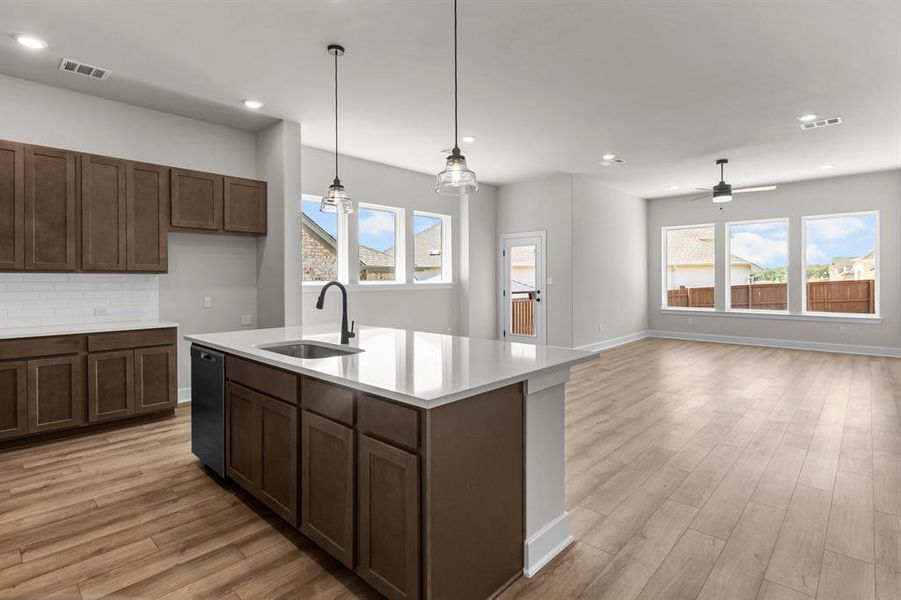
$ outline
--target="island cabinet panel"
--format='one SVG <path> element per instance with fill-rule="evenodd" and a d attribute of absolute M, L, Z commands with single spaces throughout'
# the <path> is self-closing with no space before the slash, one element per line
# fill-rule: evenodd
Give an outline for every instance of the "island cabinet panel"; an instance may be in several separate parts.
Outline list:
<path fill-rule="evenodd" d="M 68 151 L 30 146 L 25 146 L 24 167 L 25 243 L 24 268 L 30 270 L 71 271 L 77 268 L 76 240 L 77 236 L 76 199 L 76 154 Z"/>
<path fill-rule="evenodd" d="M 134 353 L 130 351 L 116 351 L 88 355 L 87 361 L 88 373 L 88 413 L 90 422 L 97 422 L 124 417 L 134 414 L 135 408 L 134 381 Z"/>
<path fill-rule="evenodd" d="M 27 361 L 27 392 L 28 432 L 33 433 L 77 427 L 84 422 L 83 365 L 82 356 L 62 356 Z"/>
<path fill-rule="evenodd" d="M 84 271 L 124 271 L 126 267 L 126 161 L 96 156 L 81 155 L 81 247 L 82 251 L 81 264 Z"/>
<path fill-rule="evenodd" d="M 168 247 L 167 242 L 169 218 L 169 169 L 165 167 L 132 162 L 128 162 L 126 166 L 127 270 L 131 272 L 168 272 Z"/>
<path fill-rule="evenodd" d="M 301 380 L 301 399 L 303 408 L 308 411 L 313 412 L 348 426 L 354 426 L 354 392 L 349 389 L 304 376 Z"/>
<path fill-rule="evenodd" d="M 277 400 L 261 395 L 260 402 L 261 449 L 260 454 L 260 499 L 276 513 L 293 525 L 298 525 L 297 497 L 298 492 L 298 408 Z"/>
<path fill-rule="evenodd" d="M 135 413 L 139 414 L 174 409 L 177 404 L 177 350 L 175 346 L 162 346 L 149 348 L 134 349 L 135 387 Z"/>
<path fill-rule="evenodd" d="M 0 141 L 0 270 L 24 269 L 25 230 L 24 169 L 24 148 L 22 144 Z"/>
<path fill-rule="evenodd" d="M 298 376 L 294 374 L 229 355 L 226 359 L 226 373 L 229 380 L 237 382 L 244 386 L 289 403 L 295 405 L 297 404 L 298 387 Z"/>
<path fill-rule="evenodd" d="M 354 567 L 354 431 L 350 428 L 303 409 L 301 420 L 302 467 L 301 486 L 302 494 L 301 531 L 349 568 Z"/>
<path fill-rule="evenodd" d="M 13 361 L 11 362 L 0 362 L 0 440 L 18 437 L 26 434 L 28 425 L 27 418 L 26 373 L 26 361 Z"/>
<path fill-rule="evenodd" d="M 260 442 L 261 404 L 257 393 L 238 384 L 229 382 L 227 387 L 226 408 L 226 472 L 228 476 L 255 496 L 259 496 L 260 488 L 261 447 Z"/>
<path fill-rule="evenodd" d="M 213 231 L 222 231 L 223 185 L 223 176 L 208 173 L 178 169 L 171 169 L 171 227 L 176 228 Z"/>
<path fill-rule="evenodd" d="M 231 177 L 224 177 L 224 198 L 223 227 L 224 231 L 230 232 L 260 234 L 265 235 L 267 231 L 267 186 L 265 182 Z"/>
<path fill-rule="evenodd" d="M 358 482 L 359 526 L 357 542 L 358 554 L 357 573 L 386 597 L 399 600 L 412 600 L 420 598 L 420 482 L 418 458 L 415 454 L 401 450 L 364 435 L 358 435 Z"/>

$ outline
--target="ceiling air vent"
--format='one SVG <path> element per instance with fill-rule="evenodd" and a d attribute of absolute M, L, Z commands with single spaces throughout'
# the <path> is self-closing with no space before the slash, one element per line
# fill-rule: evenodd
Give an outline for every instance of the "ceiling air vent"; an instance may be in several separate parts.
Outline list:
<path fill-rule="evenodd" d="M 97 80 L 104 80 L 108 78 L 110 74 L 109 70 L 69 59 L 63 58 L 59 67 L 60 70 L 80 75 Z"/>
<path fill-rule="evenodd" d="M 803 123 L 800 126 L 802 130 L 807 130 L 841 124 L 842 120 L 842 116 L 835 116 L 829 118 Z"/>

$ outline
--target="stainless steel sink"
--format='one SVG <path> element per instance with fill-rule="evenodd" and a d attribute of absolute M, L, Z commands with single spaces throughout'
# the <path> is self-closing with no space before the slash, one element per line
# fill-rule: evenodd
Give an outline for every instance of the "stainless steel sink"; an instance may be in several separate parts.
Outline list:
<path fill-rule="evenodd" d="M 340 346 L 318 342 L 303 341 L 281 343 L 262 345 L 258 348 L 276 353 L 295 358 L 308 359 L 317 359 L 357 354 L 363 351 L 363 349 L 346 346 Z"/>

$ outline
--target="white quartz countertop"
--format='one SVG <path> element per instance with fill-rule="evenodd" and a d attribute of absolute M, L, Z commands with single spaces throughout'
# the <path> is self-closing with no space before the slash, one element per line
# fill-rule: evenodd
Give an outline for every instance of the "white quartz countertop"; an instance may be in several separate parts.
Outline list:
<path fill-rule="evenodd" d="M 596 354 L 578 350 L 380 327 L 360 326 L 349 345 L 365 350 L 357 354 L 317 359 L 299 359 L 278 354 L 258 347 L 279 342 L 309 341 L 340 344 L 340 334 L 334 326 L 297 327 L 290 327 L 188 335 L 184 339 L 206 347 L 417 406 L 431 408 L 527 379 L 539 374 L 565 368 L 594 358 Z"/>
<path fill-rule="evenodd" d="M 179 323 L 155 320 L 153 321 L 128 321 L 93 323 L 85 323 L 66 325 L 54 325 L 23 327 L 0 328 L 0 339 L 8 339 L 65 335 L 73 335 L 97 333 L 116 331 L 167 328 L 177 328 Z"/>

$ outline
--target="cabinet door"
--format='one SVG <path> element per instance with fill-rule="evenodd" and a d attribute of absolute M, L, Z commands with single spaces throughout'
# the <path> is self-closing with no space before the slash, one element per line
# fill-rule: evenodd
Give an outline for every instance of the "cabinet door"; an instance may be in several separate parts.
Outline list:
<path fill-rule="evenodd" d="M 175 169 L 171 169 L 171 227 L 217 231 L 222 230 L 223 182 L 223 176 L 200 172 Z"/>
<path fill-rule="evenodd" d="M 82 270 L 121 271 L 126 268 L 126 175 L 125 162 L 115 159 L 81 154 L 81 224 Z"/>
<path fill-rule="evenodd" d="M 160 166 L 130 162 L 126 164 L 127 271 L 167 272 L 168 263 L 167 252 L 167 235 L 169 219 L 169 168 Z"/>
<path fill-rule="evenodd" d="M 84 405 L 82 371 L 83 365 L 81 356 L 63 356 L 27 361 L 27 405 L 29 433 L 34 433 L 80 426 L 84 420 Z"/>
<path fill-rule="evenodd" d="M 134 350 L 135 369 L 135 412 L 139 414 L 176 408 L 177 402 L 177 352 L 175 346 L 163 346 L 151 348 L 143 348 Z"/>
<path fill-rule="evenodd" d="M 301 484 L 302 494 L 301 531 L 344 564 L 352 569 L 354 554 L 354 436 L 352 429 L 306 411 L 302 411 L 302 430 L 301 434 L 302 456 L 302 471 Z"/>
<path fill-rule="evenodd" d="M 267 187 L 265 182 L 230 177 L 226 177 L 224 181 L 224 216 L 223 227 L 224 231 L 262 234 L 266 234 L 267 228 Z"/>
<path fill-rule="evenodd" d="M 261 456 L 260 433 L 261 406 L 260 395 L 235 383 L 229 383 L 227 388 L 226 409 L 226 475 L 232 479 L 254 495 L 259 497 L 260 485 L 260 470 Z"/>
<path fill-rule="evenodd" d="M 260 499 L 276 513 L 293 525 L 297 526 L 298 466 L 297 442 L 299 433 L 296 407 L 266 396 L 260 396 L 261 449 L 260 484 Z"/>
<path fill-rule="evenodd" d="M 27 433 L 26 365 L 24 361 L 0 363 L 0 440 L 21 436 Z"/>
<path fill-rule="evenodd" d="M 359 434 L 358 473 L 359 532 L 358 537 L 358 574 L 384 595 L 393 599 L 414 599 L 420 596 L 420 517 L 418 456 Z"/>
<path fill-rule="evenodd" d="M 71 271 L 77 268 L 76 239 L 76 155 L 68 151 L 30 146 L 25 146 L 24 166 L 25 170 L 25 269 L 34 270 Z"/>
<path fill-rule="evenodd" d="M 93 354 L 87 356 L 88 372 L 88 414 L 90 422 L 97 422 L 124 417 L 135 413 L 134 375 L 134 352 L 130 350 L 119 351 Z"/>
<path fill-rule="evenodd" d="M 24 145 L 0 141 L 0 269 L 5 270 L 24 269 L 25 228 L 24 189 Z"/>

